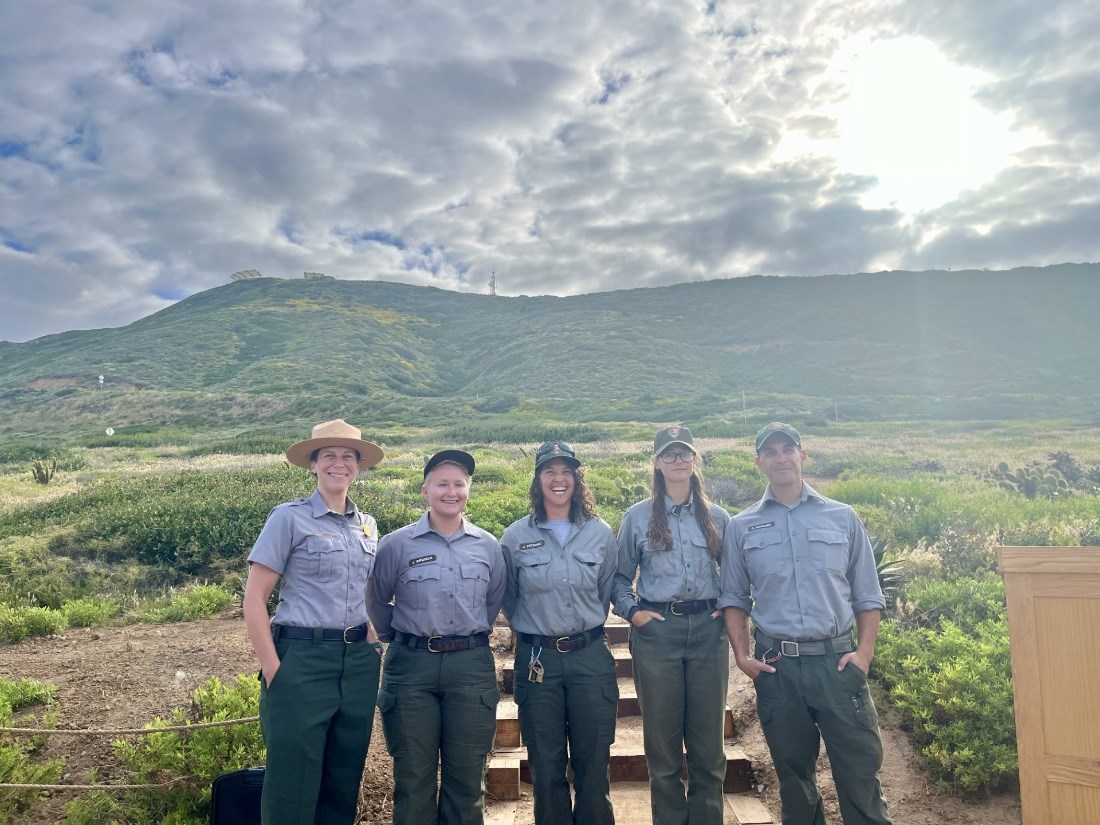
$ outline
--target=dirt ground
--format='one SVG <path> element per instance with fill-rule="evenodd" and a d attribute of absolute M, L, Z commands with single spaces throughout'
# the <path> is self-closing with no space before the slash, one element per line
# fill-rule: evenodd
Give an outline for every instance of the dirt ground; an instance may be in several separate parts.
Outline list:
<path fill-rule="evenodd" d="M 138 728 L 178 706 L 188 704 L 193 690 L 213 675 L 227 681 L 242 673 L 254 672 L 256 665 L 239 616 L 184 624 L 67 630 L 57 637 L 32 639 L 17 645 L 0 647 L 0 673 L 10 678 L 28 677 L 57 686 L 60 709 L 57 727 L 77 729 Z M 883 718 L 885 760 L 881 778 L 896 825 L 1021 825 L 1018 796 L 1003 796 L 977 803 L 965 803 L 934 788 L 904 734 Z M 124 782 L 127 776 L 111 752 L 111 736 L 50 736 L 45 755 L 65 757 L 64 783 L 88 783 L 90 768 L 97 768 L 100 782 Z M 762 798 L 779 822 L 778 796 L 763 737 L 755 717 L 753 689 L 747 678 L 731 667 L 730 704 L 739 728 L 738 742 L 759 769 L 758 779 L 765 787 Z M 365 825 L 390 823 L 392 772 L 377 718 L 362 789 L 359 822 Z M 70 793 L 49 791 L 42 801 L 14 821 L 18 823 L 57 823 Z M 826 761 L 822 756 L 820 777 L 830 822 L 840 824 L 840 819 Z"/>

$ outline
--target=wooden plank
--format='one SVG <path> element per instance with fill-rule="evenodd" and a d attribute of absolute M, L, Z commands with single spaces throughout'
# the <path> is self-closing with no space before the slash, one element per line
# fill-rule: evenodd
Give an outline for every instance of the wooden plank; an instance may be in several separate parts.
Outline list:
<path fill-rule="evenodd" d="M 1035 625 L 1034 601 L 1031 594 L 1031 575 L 1024 573 L 1004 573 L 1009 628 L 1017 744 L 1018 748 L 1023 820 L 1032 825 L 1055 825 L 1047 819 L 1046 783 L 1041 762 L 1043 746 L 1042 695 L 1038 665 L 1039 655 L 1038 635 Z"/>
<path fill-rule="evenodd" d="M 1085 574 L 1096 573 L 1100 568 L 1100 547 L 1015 547 L 1003 546 L 997 548 L 999 570 L 1003 573 L 1056 573 Z"/>
<path fill-rule="evenodd" d="M 1100 789 L 1100 760 L 1063 757 L 1048 755 L 1044 757 L 1044 776 L 1047 781 L 1061 783 L 1080 785 Z"/>
<path fill-rule="evenodd" d="M 772 825 L 775 821 L 767 807 L 755 795 L 740 793 L 725 795 L 726 806 L 734 818 L 735 825 Z"/>

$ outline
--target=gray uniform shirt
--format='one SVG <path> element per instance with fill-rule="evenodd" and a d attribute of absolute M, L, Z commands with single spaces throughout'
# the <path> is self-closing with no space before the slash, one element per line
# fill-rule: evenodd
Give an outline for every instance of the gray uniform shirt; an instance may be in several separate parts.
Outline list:
<path fill-rule="evenodd" d="M 804 641 L 838 637 L 853 628 L 856 613 L 885 607 L 872 550 L 863 524 L 850 506 L 823 496 L 804 483 L 800 501 L 790 508 L 775 499 L 769 487 L 762 499 L 733 518 L 724 535 L 721 607 L 736 607 L 751 614 L 754 625 L 772 638 Z"/>
<path fill-rule="evenodd" d="M 614 587 L 615 613 L 625 619 L 638 603 L 635 596 L 654 602 L 686 601 L 718 598 L 721 589 L 717 561 L 709 555 L 704 535 L 696 520 L 694 509 L 698 504 L 692 500 L 678 508 L 665 496 L 668 526 L 673 540 L 673 548 L 666 550 L 653 550 L 646 536 L 652 511 L 652 499 L 646 499 L 632 506 L 625 514 L 619 529 L 617 568 Z M 710 504 L 710 514 L 720 536 L 730 519 L 728 512 L 718 505 Z M 636 592 L 634 581 L 637 573 Z"/>
<path fill-rule="evenodd" d="M 507 567 L 507 580 L 503 609 L 511 627 L 518 632 L 548 636 L 571 635 L 603 625 L 608 613 L 616 562 L 615 537 L 609 525 L 600 518 L 592 518 L 580 525 L 574 524 L 563 546 L 554 531 L 544 523 L 534 523 L 530 516 L 516 521 L 505 530 L 501 542 Z"/>
<path fill-rule="evenodd" d="M 490 534 L 463 518 L 461 530 L 453 537 L 444 536 L 431 528 L 426 513 L 419 521 L 388 534 L 379 543 L 376 562 L 367 595 L 369 613 L 380 638 L 389 641 L 395 630 L 418 636 L 465 635 L 489 631 L 501 609 L 505 585 L 505 564 L 499 542 Z"/>
<path fill-rule="evenodd" d="M 364 592 L 374 565 L 379 536 L 374 517 L 359 510 L 349 498 L 344 513 L 331 512 L 316 489 L 311 497 L 278 505 L 270 513 L 248 557 L 248 562 L 258 562 L 280 574 L 282 582 L 273 623 L 296 626 L 337 628 L 361 625 L 368 619 Z"/>

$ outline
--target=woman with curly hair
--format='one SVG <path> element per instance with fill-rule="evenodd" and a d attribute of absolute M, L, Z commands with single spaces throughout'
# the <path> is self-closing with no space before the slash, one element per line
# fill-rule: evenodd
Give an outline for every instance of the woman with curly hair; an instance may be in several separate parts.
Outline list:
<path fill-rule="evenodd" d="M 634 679 L 642 715 L 644 744 L 650 778 L 653 825 L 721 825 L 723 818 L 723 786 L 725 763 L 723 718 L 728 688 L 729 648 L 717 602 L 720 592 L 718 561 L 729 513 L 706 499 L 699 456 L 687 427 L 669 426 L 658 432 L 654 441 L 652 497 L 633 505 L 624 515 L 618 535 L 618 559 L 615 586 L 615 612 L 632 623 L 630 645 L 633 661 Z M 682 778 L 685 750 L 689 777 L 686 793 Z"/>
<path fill-rule="evenodd" d="M 538 448 L 529 498 L 529 515 L 511 524 L 500 539 L 508 569 L 503 610 L 518 638 L 515 665 L 515 694 L 523 740 L 526 744 L 534 794 L 535 822 L 544 825 L 577 822 L 587 825 L 612 825 L 614 816 L 609 794 L 610 746 L 614 740 L 618 698 L 614 661 L 604 633 L 616 563 L 615 537 L 609 525 L 598 517 L 580 462 L 570 444 L 554 440 Z M 572 765 L 574 800 L 567 777 L 567 761 Z"/>

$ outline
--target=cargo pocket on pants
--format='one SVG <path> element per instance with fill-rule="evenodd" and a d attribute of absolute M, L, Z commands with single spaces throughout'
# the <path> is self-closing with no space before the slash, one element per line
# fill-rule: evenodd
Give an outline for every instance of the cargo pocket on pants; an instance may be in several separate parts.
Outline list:
<path fill-rule="evenodd" d="M 392 756 L 398 756 L 400 747 L 404 742 L 403 728 L 396 705 L 397 695 L 385 690 L 380 690 L 377 699 L 377 706 L 381 715 L 384 734 L 388 753 Z"/>
<path fill-rule="evenodd" d="M 495 741 L 496 727 L 496 710 L 500 698 L 499 689 L 495 686 L 481 692 L 479 712 L 482 720 L 482 729 L 485 734 L 480 754 L 487 755 L 492 749 Z"/>

